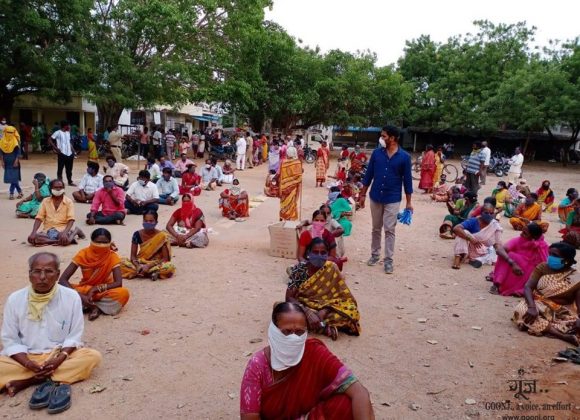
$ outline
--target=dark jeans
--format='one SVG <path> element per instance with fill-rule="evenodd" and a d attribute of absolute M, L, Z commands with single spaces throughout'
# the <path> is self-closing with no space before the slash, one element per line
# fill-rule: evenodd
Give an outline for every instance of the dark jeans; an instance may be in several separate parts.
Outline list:
<path fill-rule="evenodd" d="M 67 156 L 59 152 L 57 159 L 57 178 L 62 180 L 62 175 L 63 169 L 65 169 L 67 178 L 69 184 L 73 182 L 72 178 L 72 174 L 74 159 L 74 154 Z"/>
<path fill-rule="evenodd" d="M 479 175 L 467 172 L 466 174 L 466 178 L 465 185 L 466 189 L 473 192 L 473 193 L 477 194 L 478 191 L 480 187 L 479 182 Z"/>
<path fill-rule="evenodd" d="M 160 204 L 167 204 L 167 199 L 172 195 L 168 194 L 160 194 L 159 203 Z M 179 197 L 175 198 L 173 200 L 174 205 L 179 199 Z"/>
<path fill-rule="evenodd" d="M 95 214 L 95 223 L 98 224 L 103 225 L 110 224 L 114 224 L 118 221 L 123 221 L 125 217 L 125 214 L 121 212 L 116 212 L 111 215 L 106 216 L 100 211 Z M 92 213 L 88 213 L 87 215 L 87 219 L 89 219 Z"/>
<path fill-rule="evenodd" d="M 143 214 L 148 210 L 152 210 L 157 211 L 159 207 L 158 203 L 153 203 L 145 205 L 140 207 L 133 204 L 126 199 L 125 202 L 125 207 L 128 211 L 128 213 L 133 214 L 141 215 Z"/>
<path fill-rule="evenodd" d="M 142 157 L 143 155 L 146 159 L 148 157 L 149 149 L 149 144 L 140 144 L 139 148 L 140 152 L 139 152 Z"/>

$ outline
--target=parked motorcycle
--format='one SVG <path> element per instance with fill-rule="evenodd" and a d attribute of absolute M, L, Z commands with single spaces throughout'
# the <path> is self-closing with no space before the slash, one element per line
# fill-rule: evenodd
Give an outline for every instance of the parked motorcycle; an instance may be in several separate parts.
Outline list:
<path fill-rule="evenodd" d="M 210 158 L 218 160 L 227 160 L 225 159 L 235 160 L 236 156 L 234 148 L 228 143 L 224 145 L 216 145 L 211 144 L 209 152 Z"/>
<path fill-rule="evenodd" d="M 317 157 L 317 155 L 316 150 L 312 149 L 309 145 L 305 145 L 303 149 L 304 153 L 304 158 L 306 162 L 306 163 L 311 164 L 315 162 Z"/>

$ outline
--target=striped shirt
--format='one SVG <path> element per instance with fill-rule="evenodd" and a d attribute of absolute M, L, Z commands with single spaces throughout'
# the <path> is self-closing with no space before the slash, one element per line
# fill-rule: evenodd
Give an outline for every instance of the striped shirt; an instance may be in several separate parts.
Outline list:
<path fill-rule="evenodd" d="M 466 169 L 467 173 L 475 174 L 479 172 L 480 172 L 480 170 L 481 164 L 485 162 L 485 158 L 484 154 L 482 154 L 480 150 L 474 150 L 471 154 L 468 161 Z"/>

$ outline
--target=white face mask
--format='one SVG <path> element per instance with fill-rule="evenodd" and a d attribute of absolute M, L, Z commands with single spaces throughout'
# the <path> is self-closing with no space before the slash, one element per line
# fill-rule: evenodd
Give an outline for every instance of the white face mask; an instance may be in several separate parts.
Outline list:
<path fill-rule="evenodd" d="M 63 195 L 65 194 L 65 190 L 63 189 L 59 190 L 51 190 L 51 194 L 54 196 L 58 197 Z"/>
<path fill-rule="evenodd" d="M 147 181 L 143 180 L 139 180 L 139 184 L 142 186 L 145 186 L 147 183 Z"/>
<path fill-rule="evenodd" d="M 382 137 L 379 139 L 379 143 L 382 148 L 386 148 L 387 147 L 386 144 L 385 140 Z"/>
<path fill-rule="evenodd" d="M 305 348 L 305 344 L 308 334 L 307 332 L 300 336 L 293 334 L 286 336 L 276 327 L 271 320 L 268 331 L 268 336 L 270 348 L 271 362 L 272 369 L 276 371 L 282 371 L 297 365 L 301 360 L 303 356 Z"/>
<path fill-rule="evenodd" d="M 206 169 L 211 169 L 211 165 L 210 164 L 206 164 L 205 168 L 206 166 Z"/>

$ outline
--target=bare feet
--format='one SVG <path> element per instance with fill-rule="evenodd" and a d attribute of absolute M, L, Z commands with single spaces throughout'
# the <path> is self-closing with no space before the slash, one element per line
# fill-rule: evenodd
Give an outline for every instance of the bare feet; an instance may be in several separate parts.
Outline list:
<path fill-rule="evenodd" d="M 89 321 L 93 321 L 97 319 L 101 314 L 102 313 L 98 307 L 94 307 L 89 313 L 88 318 Z"/>
<path fill-rule="evenodd" d="M 46 379 L 40 379 L 33 377 L 32 378 L 21 380 L 11 381 L 5 384 L 5 388 L 4 389 L 8 396 L 13 397 L 18 393 L 23 390 L 34 384 L 39 383 Z"/>

